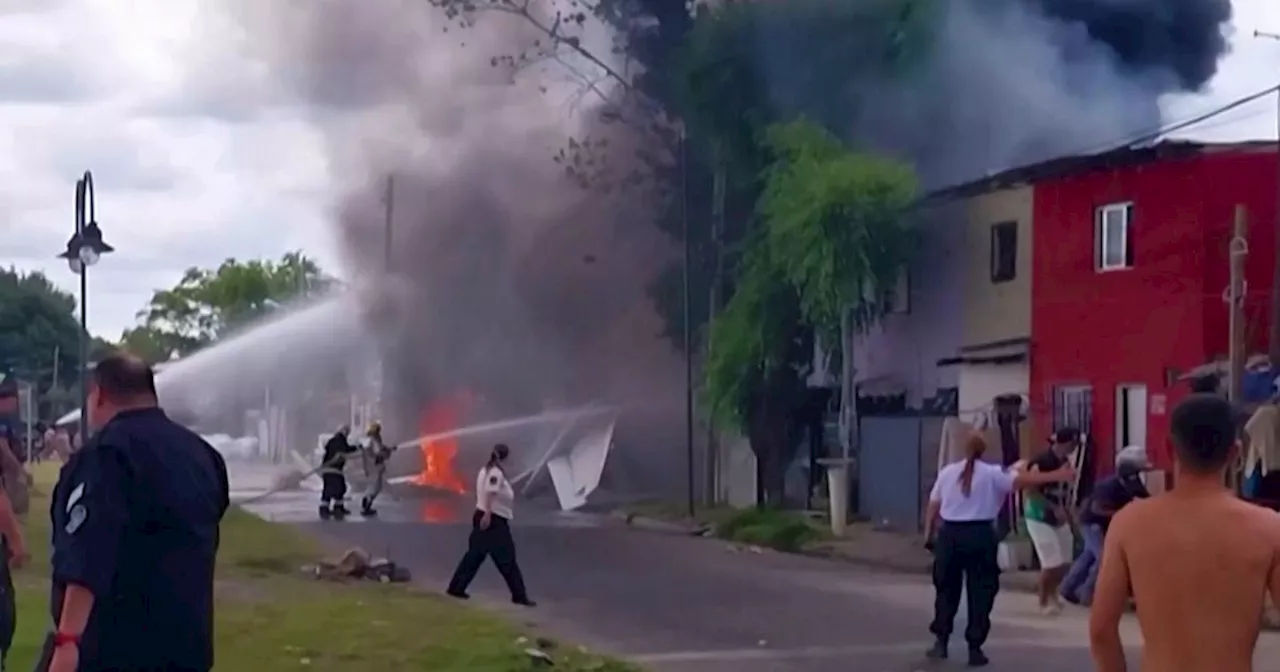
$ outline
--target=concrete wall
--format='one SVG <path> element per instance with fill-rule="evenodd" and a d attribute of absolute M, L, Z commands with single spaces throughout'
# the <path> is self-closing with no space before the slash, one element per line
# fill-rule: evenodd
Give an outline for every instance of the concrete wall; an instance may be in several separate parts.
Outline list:
<path fill-rule="evenodd" d="M 1016 394 L 1027 395 L 1029 391 L 1030 368 L 1027 363 L 984 365 L 971 364 L 958 367 L 959 387 L 959 415 L 962 420 L 973 422 L 978 415 L 991 410 L 992 402 L 996 396 L 1007 394 Z"/>
<path fill-rule="evenodd" d="M 968 200 L 966 204 L 964 291 L 964 346 L 974 346 L 1016 338 L 1028 338 L 1031 332 L 1033 188 L 1028 186 L 983 194 Z M 992 228 L 996 223 L 1017 222 L 1016 272 L 1013 279 L 997 283 L 991 280 L 992 256 Z"/>
<path fill-rule="evenodd" d="M 955 355 L 963 337 L 964 286 L 966 231 L 963 206 L 948 206 L 931 211 L 920 224 L 921 246 L 909 271 L 910 302 L 905 312 L 888 315 L 880 325 L 854 338 L 852 359 L 855 383 L 864 386 L 863 392 L 888 393 L 899 389 L 907 392 L 909 405 L 915 406 L 939 388 L 957 386 L 957 367 L 938 367 L 938 360 Z"/>

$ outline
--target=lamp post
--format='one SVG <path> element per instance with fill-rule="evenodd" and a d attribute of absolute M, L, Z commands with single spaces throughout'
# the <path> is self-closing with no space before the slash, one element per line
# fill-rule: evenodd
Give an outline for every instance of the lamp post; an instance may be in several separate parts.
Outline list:
<path fill-rule="evenodd" d="M 94 194 L 92 175 L 87 170 L 76 183 L 75 198 L 75 228 L 64 252 L 57 256 L 66 260 L 72 272 L 79 275 L 80 288 L 79 379 L 80 406 L 79 433 L 81 445 L 85 445 L 88 433 L 87 408 L 89 356 L 89 337 L 87 329 L 87 268 L 97 263 L 103 254 L 113 252 L 114 248 L 104 242 L 103 236 L 95 217 Z"/>

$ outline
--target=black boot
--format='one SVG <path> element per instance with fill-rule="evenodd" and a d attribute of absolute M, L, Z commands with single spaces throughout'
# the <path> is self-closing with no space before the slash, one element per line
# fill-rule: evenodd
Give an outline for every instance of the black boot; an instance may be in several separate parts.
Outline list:
<path fill-rule="evenodd" d="M 981 649 L 980 647 L 975 647 L 971 646 L 969 649 L 968 658 L 968 667 L 984 667 L 988 665 L 990 661 Z"/>
<path fill-rule="evenodd" d="M 947 640 L 940 638 L 938 638 L 930 649 L 926 653 L 926 657 L 931 660 L 944 660 L 948 658 L 948 650 Z"/>
<path fill-rule="evenodd" d="M 347 515 L 351 512 L 342 503 L 338 503 L 333 506 L 332 515 L 335 517 L 342 517 Z"/>
<path fill-rule="evenodd" d="M 320 519 L 328 519 L 332 517 L 332 512 L 330 508 L 327 504 L 322 503 L 319 507 L 318 511 Z"/>

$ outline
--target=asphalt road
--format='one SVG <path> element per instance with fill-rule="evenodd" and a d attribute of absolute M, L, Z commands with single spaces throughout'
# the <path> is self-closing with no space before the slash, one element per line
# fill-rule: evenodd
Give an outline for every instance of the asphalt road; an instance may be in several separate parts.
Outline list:
<path fill-rule="evenodd" d="M 610 518 L 527 512 L 517 517 L 515 531 L 520 560 L 537 607 L 533 611 L 511 606 L 500 578 L 491 565 L 484 568 L 471 591 L 475 601 L 589 647 L 623 656 L 663 672 L 907 672 L 926 669 L 963 668 L 963 642 L 953 642 L 955 661 L 930 666 L 921 655 L 930 642 L 927 629 L 933 593 L 923 577 L 884 573 L 820 559 L 738 549 L 724 542 L 628 529 Z M 379 519 L 316 523 L 313 495 L 296 494 L 255 506 L 259 514 L 293 524 L 346 545 L 358 545 L 408 566 L 422 584 L 442 589 L 465 546 L 470 501 L 438 500 L 388 502 Z M 1032 596 L 1006 592 L 999 596 L 988 653 L 996 671 L 1076 672 L 1093 668 L 1087 649 L 1085 614 L 1079 609 L 1050 620 L 1037 615 Z M 1258 656 L 1258 670 L 1280 670 L 1280 645 L 1266 638 Z M 1124 624 L 1126 643 L 1140 642 L 1135 623 Z"/>

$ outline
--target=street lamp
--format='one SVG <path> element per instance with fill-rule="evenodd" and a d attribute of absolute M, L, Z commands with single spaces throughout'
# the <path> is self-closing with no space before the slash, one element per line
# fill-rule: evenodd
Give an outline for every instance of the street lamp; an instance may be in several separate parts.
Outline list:
<path fill-rule="evenodd" d="M 75 200 L 75 228 L 64 252 L 57 256 L 66 260 L 72 272 L 80 276 L 80 324 L 79 345 L 80 357 L 79 380 L 80 404 L 79 434 L 82 446 L 86 444 L 88 432 L 87 407 L 89 358 L 89 337 L 87 329 L 87 272 L 89 267 L 97 263 L 102 255 L 115 251 L 113 247 L 104 242 L 102 233 L 95 217 L 94 192 L 92 174 L 87 170 L 76 183 Z"/>

